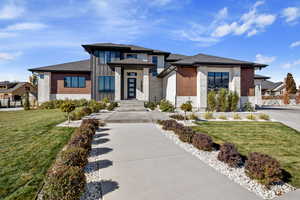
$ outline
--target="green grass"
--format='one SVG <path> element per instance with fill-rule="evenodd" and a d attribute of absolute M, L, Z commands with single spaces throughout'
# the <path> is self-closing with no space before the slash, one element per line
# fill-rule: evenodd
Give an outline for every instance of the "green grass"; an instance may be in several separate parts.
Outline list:
<path fill-rule="evenodd" d="M 70 137 L 74 129 L 68 128 L 54 127 L 59 123 L 65 120 L 63 113 L 58 110 L 33 110 L 29 111 L 0 112 L 0 199 L 11 200 L 32 200 L 41 186 L 46 172 L 54 160 L 57 154 L 66 143 Z"/>
<path fill-rule="evenodd" d="M 213 137 L 214 141 L 219 144 L 226 142 L 230 142 L 235 144 L 242 155 L 247 155 L 251 152 L 258 152 L 270 155 L 278 160 L 281 164 L 282 168 L 292 175 L 290 182 L 294 187 L 300 188 L 300 133 L 295 130 L 280 123 L 268 122 L 198 122 L 199 126 L 195 127 L 196 130 L 207 134 Z"/>

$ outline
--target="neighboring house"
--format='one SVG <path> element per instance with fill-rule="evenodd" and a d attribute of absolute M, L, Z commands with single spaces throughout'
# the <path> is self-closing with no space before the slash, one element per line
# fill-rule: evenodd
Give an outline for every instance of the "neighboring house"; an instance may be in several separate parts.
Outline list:
<path fill-rule="evenodd" d="M 255 77 L 255 85 L 260 85 L 261 89 L 261 92 L 262 96 L 276 96 L 283 95 L 285 87 L 283 82 L 275 82 L 269 81 L 267 80 L 271 78 L 269 77 L 256 74 Z"/>
<path fill-rule="evenodd" d="M 5 82 L 0 82 L 0 99 L 9 99 L 12 101 L 21 101 L 21 100 L 24 96 L 26 92 L 28 90 L 31 100 L 36 99 L 37 89 L 30 84 L 31 83 L 23 82 L 13 82 L 3 81 Z"/>
<path fill-rule="evenodd" d="M 267 65 L 244 61 L 201 54 L 191 56 L 187 56 L 179 54 L 172 54 L 168 52 L 132 45 L 128 45 L 108 43 L 100 43 L 96 44 L 82 45 L 85 50 L 90 54 L 90 59 L 51 66 L 29 69 L 31 71 L 39 74 L 38 89 L 38 101 L 42 102 L 54 99 L 78 99 L 82 98 L 100 100 L 107 97 L 115 101 L 134 99 L 145 101 L 158 101 L 162 99 L 167 99 L 178 107 L 184 102 L 190 100 L 195 108 L 204 109 L 207 107 L 207 97 L 208 91 L 224 88 L 237 92 L 241 98 L 240 104 L 242 104 L 248 101 L 255 103 L 256 96 L 261 96 L 255 93 L 254 73 L 256 69 L 260 69 L 267 66 Z"/>

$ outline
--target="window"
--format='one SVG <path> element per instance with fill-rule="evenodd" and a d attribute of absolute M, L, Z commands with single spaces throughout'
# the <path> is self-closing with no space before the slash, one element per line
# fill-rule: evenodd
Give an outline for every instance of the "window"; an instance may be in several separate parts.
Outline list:
<path fill-rule="evenodd" d="M 156 56 L 152 56 L 152 63 L 156 65 L 152 68 L 150 68 L 150 74 L 151 72 L 153 76 L 157 76 L 157 71 L 158 57 Z"/>
<path fill-rule="evenodd" d="M 64 77 L 64 87 L 67 88 L 84 88 L 86 87 L 85 83 L 86 79 L 85 77 L 75 76 L 66 76 L 68 77 Z"/>
<path fill-rule="evenodd" d="M 98 79 L 99 91 L 102 92 L 114 92 L 115 90 L 115 80 L 114 76 L 99 76 Z"/>
<path fill-rule="evenodd" d="M 44 74 L 39 74 L 39 78 L 42 79 L 44 79 Z"/>
<path fill-rule="evenodd" d="M 135 72 L 127 72 L 127 76 L 137 76 L 137 73 Z"/>
<path fill-rule="evenodd" d="M 137 54 L 127 54 L 126 58 L 132 58 L 137 59 Z"/>
<path fill-rule="evenodd" d="M 223 88 L 228 89 L 229 85 L 229 72 L 208 72 L 208 90 L 220 90 L 218 89 Z"/>
<path fill-rule="evenodd" d="M 112 61 L 119 60 L 120 60 L 120 52 L 116 51 L 96 51 L 96 56 L 99 57 L 99 64 L 106 64 Z"/>

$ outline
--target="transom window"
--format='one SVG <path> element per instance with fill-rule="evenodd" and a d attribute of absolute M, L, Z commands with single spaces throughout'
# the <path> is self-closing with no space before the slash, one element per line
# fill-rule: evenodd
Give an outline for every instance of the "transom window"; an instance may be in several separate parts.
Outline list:
<path fill-rule="evenodd" d="M 137 73 L 135 72 L 127 72 L 127 76 L 137 76 Z"/>
<path fill-rule="evenodd" d="M 208 72 L 208 90 L 218 90 L 222 88 L 228 89 L 229 87 L 229 72 Z"/>
<path fill-rule="evenodd" d="M 132 58 L 137 59 L 137 54 L 128 54 L 127 53 L 126 58 Z"/>
<path fill-rule="evenodd" d="M 121 54 L 120 52 L 116 51 L 96 51 L 96 56 L 99 57 L 99 64 L 106 64 L 112 61 L 119 60 L 120 60 Z"/>
<path fill-rule="evenodd" d="M 157 76 L 158 73 L 157 72 L 158 58 L 157 56 L 152 56 L 152 63 L 156 65 L 152 68 L 150 68 L 150 74 L 151 72 L 153 76 Z"/>
<path fill-rule="evenodd" d="M 68 77 L 64 77 L 64 87 L 67 88 L 85 88 L 86 86 L 86 78 L 81 76 L 66 76 Z"/>
<path fill-rule="evenodd" d="M 114 92 L 115 90 L 115 77 L 113 76 L 99 76 L 98 79 L 99 88 L 99 92 Z"/>

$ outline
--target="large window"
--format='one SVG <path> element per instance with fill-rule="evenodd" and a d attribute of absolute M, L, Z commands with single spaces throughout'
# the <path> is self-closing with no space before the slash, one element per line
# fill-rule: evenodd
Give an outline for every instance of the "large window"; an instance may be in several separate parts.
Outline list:
<path fill-rule="evenodd" d="M 99 64 L 106 64 L 112 61 L 119 60 L 120 60 L 120 52 L 116 51 L 96 51 L 96 56 L 99 57 Z"/>
<path fill-rule="evenodd" d="M 114 76 L 100 76 L 98 77 L 99 91 L 102 92 L 114 92 L 115 90 L 115 80 Z"/>
<path fill-rule="evenodd" d="M 157 56 L 152 56 L 152 63 L 156 65 L 154 67 L 150 69 L 150 74 L 151 72 L 153 76 L 157 76 L 157 72 L 158 58 Z"/>
<path fill-rule="evenodd" d="M 86 86 L 86 81 L 85 77 L 77 76 L 66 76 L 68 77 L 64 77 L 64 87 L 67 88 L 85 88 Z"/>
<path fill-rule="evenodd" d="M 208 90 L 218 90 L 222 88 L 228 89 L 229 87 L 229 72 L 208 72 Z"/>
<path fill-rule="evenodd" d="M 137 54 L 128 54 L 127 53 L 126 58 L 132 58 L 137 59 Z"/>

